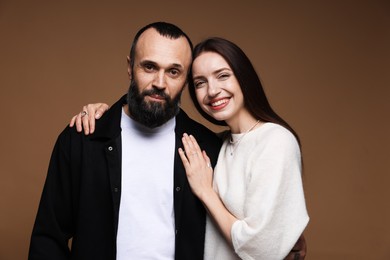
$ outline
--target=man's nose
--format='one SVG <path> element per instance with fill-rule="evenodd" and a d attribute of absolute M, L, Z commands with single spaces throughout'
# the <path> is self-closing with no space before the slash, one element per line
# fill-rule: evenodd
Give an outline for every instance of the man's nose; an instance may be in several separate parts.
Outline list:
<path fill-rule="evenodd" d="M 164 89 L 166 85 L 165 78 L 165 72 L 162 70 L 158 71 L 155 75 L 155 77 L 153 83 L 154 86 L 159 89 Z"/>

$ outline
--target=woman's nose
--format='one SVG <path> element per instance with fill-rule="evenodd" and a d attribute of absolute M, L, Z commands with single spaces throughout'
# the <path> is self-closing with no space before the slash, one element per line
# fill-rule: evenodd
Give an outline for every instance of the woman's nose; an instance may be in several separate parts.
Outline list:
<path fill-rule="evenodd" d="M 219 84 L 217 84 L 210 82 L 209 81 L 208 90 L 208 96 L 213 97 L 218 95 L 221 91 L 221 90 L 218 85 Z"/>

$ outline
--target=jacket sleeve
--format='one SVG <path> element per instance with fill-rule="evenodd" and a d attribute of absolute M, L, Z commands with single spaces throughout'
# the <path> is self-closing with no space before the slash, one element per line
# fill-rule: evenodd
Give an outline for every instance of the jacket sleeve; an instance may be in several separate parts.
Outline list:
<path fill-rule="evenodd" d="M 75 185 L 72 175 L 70 160 L 70 129 L 65 129 L 58 138 L 52 153 L 47 175 L 31 237 L 29 252 L 29 260 L 38 260 L 51 259 L 61 260 L 70 258 L 70 250 L 68 244 L 71 237 L 74 232 L 75 226 L 73 219 L 75 205 L 72 201 L 73 192 Z"/>

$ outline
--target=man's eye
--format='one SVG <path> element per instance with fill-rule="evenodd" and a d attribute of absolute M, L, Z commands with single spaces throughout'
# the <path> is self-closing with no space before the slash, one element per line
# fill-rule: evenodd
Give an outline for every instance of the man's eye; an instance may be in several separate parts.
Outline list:
<path fill-rule="evenodd" d="M 180 73 L 180 71 L 176 69 L 172 69 L 171 71 L 170 69 L 170 74 L 173 76 L 178 76 Z"/>
<path fill-rule="evenodd" d="M 148 71 L 152 71 L 154 68 L 155 67 L 151 64 L 145 64 L 144 67 L 145 70 Z"/>

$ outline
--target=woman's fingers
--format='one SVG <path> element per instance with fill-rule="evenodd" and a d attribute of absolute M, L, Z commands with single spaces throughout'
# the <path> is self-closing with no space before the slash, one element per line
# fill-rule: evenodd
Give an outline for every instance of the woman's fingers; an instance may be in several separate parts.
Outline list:
<path fill-rule="evenodd" d="M 95 115 L 95 119 L 99 119 L 109 108 L 109 105 L 108 105 L 104 103 L 98 103 L 100 104 L 97 110 L 96 111 Z"/>
<path fill-rule="evenodd" d="M 202 155 L 207 164 L 207 167 L 212 168 L 211 164 L 211 160 L 210 159 L 207 155 L 205 151 L 202 151 Z"/>
<path fill-rule="evenodd" d="M 185 151 L 181 148 L 179 148 L 179 155 L 183 163 L 184 167 L 187 173 L 188 172 L 190 171 L 190 165 L 188 159 L 187 159 Z"/>
<path fill-rule="evenodd" d="M 196 141 L 193 136 L 189 135 L 185 133 L 183 136 L 182 140 L 185 152 L 190 162 L 194 162 L 196 160 L 201 156 L 201 152 L 199 146 L 198 146 Z"/>
<path fill-rule="evenodd" d="M 89 117 L 92 116 L 93 116 L 94 111 L 91 111 L 91 109 L 87 107 L 90 105 L 86 105 L 88 106 L 83 106 L 83 109 L 81 113 L 81 117 L 80 119 L 82 126 L 85 135 L 88 135 L 90 133 L 89 129 L 90 131 Z"/>
<path fill-rule="evenodd" d="M 95 120 L 100 118 L 109 108 L 108 104 L 102 103 L 93 103 L 95 104 L 90 104 L 83 106 L 82 111 L 76 115 L 72 117 L 72 118 L 69 125 L 71 127 L 76 126 L 77 131 L 80 132 L 84 130 L 85 135 L 92 134 L 95 130 Z"/>
<path fill-rule="evenodd" d="M 76 115 L 72 117 L 72 118 L 69 125 L 71 127 L 76 126 L 76 128 L 77 132 L 81 132 L 84 128 L 84 132 L 87 136 L 89 133 L 89 125 L 88 120 L 89 114 L 88 110 L 86 106 L 84 106 L 82 111 Z"/>
<path fill-rule="evenodd" d="M 72 117 L 70 122 L 69 126 L 72 127 L 75 125 L 77 115 L 76 115 Z"/>
<path fill-rule="evenodd" d="M 210 168 L 211 168 L 211 162 L 205 151 L 202 151 L 196 140 L 192 135 L 184 134 L 182 140 L 184 149 L 186 158 L 188 162 L 193 168 L 195 167 L 199 167 L 201 168 L 206 166 Z"/>
<path fill-rule="evenodd" d="M 96 121 L 95 120 L 100 118 L 109 108 L 109 107 L 107 104 L 103 103 L 97 103 L 95 104 L 88 104 L 86 107 L 89 114 L 87 120 L 84 121 L 83 124 L 85 128 L 89 128 L 89 132 L 90 134 L 94 133 L 95 129 L 95 125 Z"/>
<path fill-rule="evenodd" d="M 193 147 L 197 152 L 201 152 L 201 150 L 195 138 L 193 137 L 195 136 L 189 135 L 188 137 Z"/>

